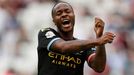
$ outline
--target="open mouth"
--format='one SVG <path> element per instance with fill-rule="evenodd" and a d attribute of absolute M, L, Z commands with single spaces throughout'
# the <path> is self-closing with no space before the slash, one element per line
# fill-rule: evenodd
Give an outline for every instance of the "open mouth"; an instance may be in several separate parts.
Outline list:
<path fill-rule="evenodd" d="M 64 25 L 69 25 L 70 23 L 70 21 L 68 19 L 64 19 L 62 23 Z"/>
<path fill-rule="evenodd" d="M 63 27 L 70 27 L 71 25 L 71 24 L 70 20 L 66 19 L 65 19 L 62 21 Z"/>

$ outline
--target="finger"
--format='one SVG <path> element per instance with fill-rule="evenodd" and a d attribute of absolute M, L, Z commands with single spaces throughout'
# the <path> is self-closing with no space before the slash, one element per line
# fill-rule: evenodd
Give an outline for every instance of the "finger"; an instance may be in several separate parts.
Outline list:
<path fill-rule="evenodd" d="M 107 37 L 112 38 L 116 37 L 115 36 L 115 35 L 108 34 Z"/>
<path fill-rule="evenodd" d="M 113 41 L 113 39 L 111 39 L 111 41 L 110 39 L 108 43 L 112 43 Z"/>
<path fill-rule="evenodd" d="M 98 27 L 99 23 L 100 22 L 95 22 L 95 27 Z"/>
<path fill-rule="evenodd" d="M 116 35 L 110 32 L 105 32 L 104 35 L 113 36 L 111 37 L 116 37 Z"/>
<path fill-rule="evenodd" d="M 95 17 L 95 21 L 97 21 L 99 18 L 100 17 Z"/>
<path fill-rule="evenodd" d="M 112 43 L 114 41 L 110 41 L 107 43 Z"/>
<path fill-rule="evenodd" d="M 95 17 L 95 23 L 98 22 L 102 23 L 103 25 L 104 23 L 104 22 L 101 18 L 97 17 Z"/>
<path fill-rule="evenodd" d="M 100 21 L 102 20 L 98 17 L 95 17 L 95 21 Z"/>
<path fill-rule="evenodd" d="M 103 24 L 99 22 L 95 24 L 95 27 L 98 28 L 104 28 L 104 24 Z"/>
<path fill-rule="evenodd" d="M 114 39 L 114 37 L 109 37 L 108 42 L 108 43 L 112 43 Z"/>
<path fill-rule="evenodd" d="M 114 37 L 112 36 L 107 36 L 107 40 L 109 41 L 113 41 L 114 39 Z"/>

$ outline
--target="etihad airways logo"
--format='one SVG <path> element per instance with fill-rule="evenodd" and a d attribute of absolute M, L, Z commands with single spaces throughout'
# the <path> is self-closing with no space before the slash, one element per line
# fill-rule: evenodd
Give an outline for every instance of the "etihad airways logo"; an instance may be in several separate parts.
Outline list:
<path fill-rule="evenodd" d="M 61 65 L 69 67 L 76 68 L 76 65 L 81 64 L 81 59 L 79 58 L 68 56 L 56 53 L 52 52 L 49 52 L 48 55 L 50 58 L 53 58 L 52 63 L 55 64 Z"/>

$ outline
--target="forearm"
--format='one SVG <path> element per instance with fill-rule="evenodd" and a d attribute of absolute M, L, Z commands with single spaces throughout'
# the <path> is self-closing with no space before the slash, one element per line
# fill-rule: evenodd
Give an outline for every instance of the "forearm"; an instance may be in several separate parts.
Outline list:
<path fill-rule="evenodd" d="M 94 40 L 77 40 L 69 41 L 59 40 L 54 43 L 52 49 L 53 47 L 53 50 L 63 53 L 67 53 L 76 52 L 89 49 L 89 48 L 94 47 L 97 45 L 98 45 L 98 41 L 96 39 Z"/>
<path fill-rule="evenodd" d="M 105 68 L 106 60 L 106 55 L 105 46 L 103 44 L 102 46 L 98 46 L 97 45 L 96 50 L 97 48 L 96 53 L 93 59 L 92 60 L 89 64 L 91 64 L 91 66 L 94 70 L 98 72 L 102 72 Z"/>

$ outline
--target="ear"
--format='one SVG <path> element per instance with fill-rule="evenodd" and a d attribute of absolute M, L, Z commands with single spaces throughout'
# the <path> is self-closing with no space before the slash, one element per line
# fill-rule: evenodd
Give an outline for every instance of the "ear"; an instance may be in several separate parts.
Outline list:
<path fill-rule="evenodd" d="M 56 25 L 54 19 L 52 19 L 52 20 L 54 24 L 55 25 Z"/>
<path fill-rule="evenodd" d="M 52 19 L 53 21 L 54 24 L 54 19 Z"/>

